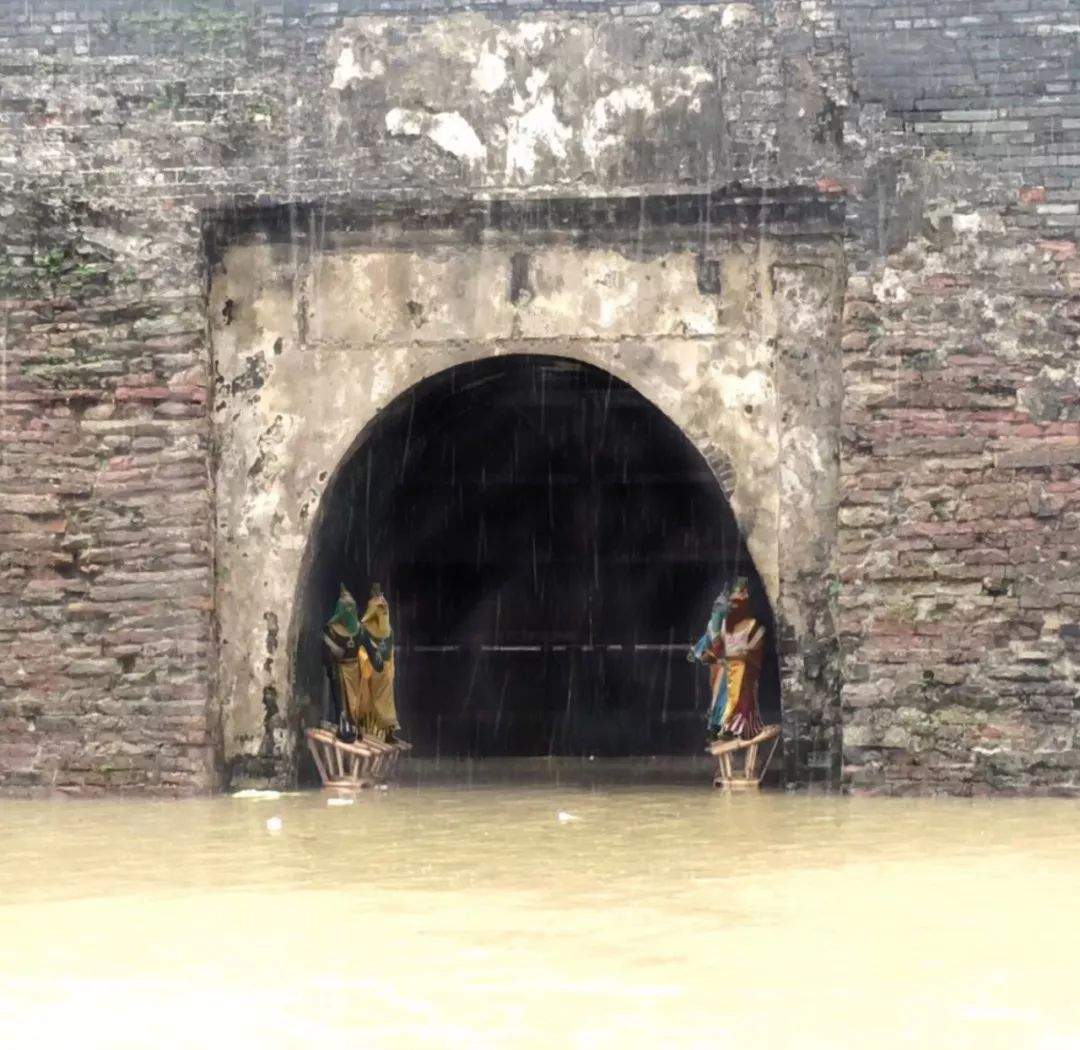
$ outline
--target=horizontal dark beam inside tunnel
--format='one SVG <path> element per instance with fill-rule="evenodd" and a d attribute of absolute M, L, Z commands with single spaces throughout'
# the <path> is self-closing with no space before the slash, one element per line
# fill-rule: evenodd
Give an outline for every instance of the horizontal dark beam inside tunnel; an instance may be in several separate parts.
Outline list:
<path fill-rule="evenodd" d="M 737 576 L 749 577 L 757 613 L 771 633 L 761 706 L 777 713 L 779 696 L 769 605 L 724 492 L 700 453 L 662 412 L 626 384 L 591 366 L 567 360 L 515 355 L 462 366 L 425 381 L 387 408 L 324 495 L 316 552 L 304 588 L 307 622 L 297 659 L 297 685 L 322 705 L 324 687 L 316 643 L 342 581 L 362 600 L 376 580 L 388 594 L 395 633 L 397 710 L 417 756 L 688 755 L 701 752 L 709 698 L 709 673 L 684 659 L 687 649 L 700 637 L 717 590 Z"/>
<path fill-rule="evenodd" d="M 538 484 L 544 487 L 577 486 L 582 482 L 580 472 L 569 472 L 553 474 L 542 479 L 532 479 L 509 473 L 486 475 L 482 478 L 475 478 L 424 480 L 423 489 L 453 488 L 474 486 L 481 487 L 512 486 L 516 488 L 531 484 Z M 595 485 L 615 487 L 624 486 L 633 483 L 636 487 L 645 484 L 660 486 L 682 485 L 688 482 L 696 482 L 707 485 L 715 481 L 715 476 L 709 469 L 693 473 L 688 473 L 676 478 L 661 473 L 636 475 L 631 479 L 622 474 L 593 475 Z"/>
<path fill-rule="evenodd" d="M 443 646 L 398 644 L 397 651 L 421 653 L 436 652 L 496 652 L 500 653 L 523 652 L 564 652 L 573 651 L 586 652 L 601 651 L 620 652 L 629 651 L 652 652 L 683 652 L 697 640 L 693 639 L 681 644 L 672 644 L 660 643 L 656 644 L 638 643 L 597 645 L 581 644 L 521 645 L 493 645 L 483 644 L 476 646 L 461 644 Z"/>

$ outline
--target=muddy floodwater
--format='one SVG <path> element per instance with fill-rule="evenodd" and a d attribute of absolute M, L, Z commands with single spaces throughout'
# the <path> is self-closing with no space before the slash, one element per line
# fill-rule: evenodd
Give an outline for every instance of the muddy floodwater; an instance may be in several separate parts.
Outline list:
<path fill-rule="evenodd" d="M 756 797 L 725 797 L 702 785 L 503 783 L 473 779 L 472 785 L 421 780 L 333 807 L 315 790 L 266 800 L 225 797 L 191 801 L 0 802 L 0 1045 L 13 1048 L 417 1047 L 803 1047 L 1080 1047 L 1080 808 L 1065 800 L 889 800 L 769 792 Z"/>

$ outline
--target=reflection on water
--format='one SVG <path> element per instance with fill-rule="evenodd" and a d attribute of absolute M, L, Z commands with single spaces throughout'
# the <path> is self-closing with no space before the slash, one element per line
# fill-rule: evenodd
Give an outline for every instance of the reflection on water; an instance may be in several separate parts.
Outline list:
<path fill-rule="evenodd" d="M 422 779 L 333 808 L 315 791 L 265 801 L 225 798 L 184 802 L 0 803 L 0 1045 L 19 1047 L 705 1047 L 1073 1047 L 1080 1044 L 1075 957 L 1080 929 L 1080 813 L 1067 801 L 882 800 L 778 794 L 733 798 L 696 786 L 490 785 L 475 775 L 471 789 Z"/>

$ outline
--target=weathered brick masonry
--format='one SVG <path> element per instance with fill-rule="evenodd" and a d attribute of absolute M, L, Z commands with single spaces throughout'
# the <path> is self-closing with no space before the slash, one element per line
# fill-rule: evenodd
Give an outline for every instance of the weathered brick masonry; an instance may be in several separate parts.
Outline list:
<path fill-rule="evenodd" d="M 1080 572 L 1077 562 L 1080 516 L 1080 410 L 1077 347 L 1080 277 L 1076 238 L 1080 217 L 1080 29 L 1074 4 L 1033 2 L 899 5 L 843 3 L 860 99 L 901 115 L 921 152 L 916 175 L 894 175 L 886 162 L 877 176 L 898 186 L 876 234 L 852 251 L 843 341 L 845 408 L 840 546 L 844 753 L 848 783 L 858 788 L 894 790 L 942 788 L 956 792 L 1074 790 L 1078 782 L 1077 720 L 1080 701 Z"/>
<path fill-rule="evenodd" d="M 0 3 L 0 774 L 0 791 L 199 791 L 221 786 L 231 765 L 221 730 L 228 698 L 217 696 L 214 601 L 214 443 L 228 412 L 216 412 L 207 277 L 226 240 L 274 216 L 302 240 L 316 225 L 394 201 L 442 209 L 480 197 L 566 199 L 710 193 L 731 200 L 801 200 L 786 215 L 812 239 L 841 242 L 848 271 L 842 331 L 820 333 L 843 362 L 841 494 L 821 532 L 836 572 L 799 588 L 806 623 L 788 633 L 785 674 L 789 777 L 842 781 L 857 790 L 1076 791 L 1080 783 L 1080 572 L 1075 554 L 1080 543 L 1080 255 L 1080 21 L 1070 0 L 900 4 L 851 0 L 714 5 L 496 4 L 300 2 L 172 3 L 164 10 L 123 0 Z M 448 40 L 506 32 L 519 43 L 507 65 L 519 95 L 508 102 L 519 146 L 483 163 L 438 110 L 457 107 L 486 135 L 485 114 L 438 48 L 444 20 Z M 606 100 L 608 121 L 585 164 L 573 140 L 531 140 L 524 116 L 546 106 L 545 83 L 526 87 L 530 60 L 550 60 L 551 109 L 566 121 Z M 596 83 L 574 78 L 570 28 L 587 36 L 604 62 Z M 371 16 L 401 19 L 379 29 L 392 57 L 363 51 Z M 702 54 L 710 88 L 672 78 Z M 267 726 L 293 733 L 293 712 L 267 709 Z M 844 219 L 832 233 L 809 222 L 823 209 Z M 640 80 L 656 83 L 654 101 L 640 102 Z"/>

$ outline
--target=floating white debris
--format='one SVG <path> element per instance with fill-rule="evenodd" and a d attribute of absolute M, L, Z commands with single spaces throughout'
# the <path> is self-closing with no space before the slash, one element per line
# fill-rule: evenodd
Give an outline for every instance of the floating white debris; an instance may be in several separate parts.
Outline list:
<path fill-rule="evenodd" d="M 354 804 L 355 800 L 349 797 L 331 797 L 327 799 L 327 806 L 335 807 L 340 806 L 350 806 Z"/>
<path fill-rule="evenodd" d="M 376 784 L 376 790 L 384 791 L 388 791 L 388 784 Z"/>
<path fill-rule="evenodd" d="M 252 789 L 245 789 L 233 793 L 231 797 L 239 799 L 268 800 L 273 800 L 281 797 L 281 792 L 274 790 Z"/>
<path fill-rule="evenodd" d="M 577 816 L 564 811 L 559 811 L 557 815 L 558 821 L 563 824 L 580 820 L 581 819 Z"/>
<path fill-rule="evenodd" d="M 279 832 L 283 826 L 283 822 L 281 818 L 277 816 L 269 818 L 266 822 L 266 827 L 269 832 L 274 833 Z"/>

